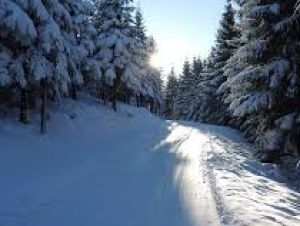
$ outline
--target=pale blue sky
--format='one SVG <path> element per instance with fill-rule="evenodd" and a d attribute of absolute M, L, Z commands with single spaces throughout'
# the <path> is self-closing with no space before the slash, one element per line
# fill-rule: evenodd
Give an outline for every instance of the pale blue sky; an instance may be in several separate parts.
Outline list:
<path fill-rule="evenodd" d="M 226 0 L 136 0 L 140 5 L 143 11 L 147 28 L 149 34 L 153 35 L 157 42 L 158 46 L 158 54 L 153 58 L 152 63 L 160 67 L 167 73 L 173 65 L 178 73 L 181 71 L 183 61 L 188 57 L 199 55 L 203 58 L 207 56 L 212 45 L 213 45 L 214 39 L 219 22 Z"/>

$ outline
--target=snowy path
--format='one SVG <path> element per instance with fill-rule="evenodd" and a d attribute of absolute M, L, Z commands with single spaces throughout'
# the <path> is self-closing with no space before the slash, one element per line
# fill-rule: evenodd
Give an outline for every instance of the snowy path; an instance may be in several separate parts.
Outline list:
<path fill-rule="evenodd" d="M 35 126 L 27 128 L 3 122 L 0 126 L 0 226 L 100 226 L 170 226 L 249 225 L 282 225 L 295 226 L 300 224 L 300 195 L 285 185 L 274 180 L 268 167 L 260 165 L 252 158 L 248 147 L 237 132 L 227 128 L 204 125 L 165 122 L 149 115 L 146 111 L 123 106 L 120 114 L 115 114 L 104 108 L 84 104 L 76 111 L 79 116 L 74 120 L 69 119 L 70 105 L 66 103 L 65 108 L 53 115 L 48 134 L 42 138 L 37 134 Z"/>
<path fill-rule="evenodd" d="M 282 226 L 300 226 L 300 194 L 287 186 L 274 166 L 264 165 L 258 162 L 252 154 L 254 149 L 244 141 L 237 131 L 228 128 L 202 124 L 193 124 L 185 123 L 177 125 L 167 140 L 170 141 L 175 140 L 180 137 L 183 133 L 187 133 L 187 139 L 180 147 L 175 149 L 176 155 L 183 159 L 187 159 L 187 164 L 179 169 L 180 175 L 178 182 L 182 186 L 181 193 L 183 198 L 183 202 L 186 206 L 195 225 L 249 225 L 271 226 L 275 225 Z"/>

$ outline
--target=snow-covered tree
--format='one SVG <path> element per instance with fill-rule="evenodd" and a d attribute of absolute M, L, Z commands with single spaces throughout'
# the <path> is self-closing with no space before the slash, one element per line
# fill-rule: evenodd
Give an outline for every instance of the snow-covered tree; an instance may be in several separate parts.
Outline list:
<path fill-rule="evenodd" d="M 216 92 L 227 78 L 223 71 L 228 60 L 233 54 L 237 46 L 239 34 L 235 20 L 235 11 L 232 6 L 231 1 L 227 1 L 223 15 L 220 23 L 220 27 L 217 33 L 215 44 L 208 59 L 205 72 L 199 76 L 199 81 L 196 82 L 198 92 L 190 97 L 194 100 L 191 111 L 192 118 L 199 120 L 221 124 L 226 123 L 227 119 L 226 105 L 224 104 L 224 100 L 228 94 L 228 90 L 225 92 Z"/>
<path fill-rule="evenodd" d="M 135 12 L 134 25 L 134 34 L 136 38 L 140 41 L 142 45 L 147 46 L 148 38 L 146 34 L 146 29 L 145 27 L 143 15 L 140 7 L 137 7 Z"/>
<path fill-rule="evenodd" d="M 153 52 L 153 42 L 151 38 L 147 37 L 143 23 L 142 14 L 138 8 L 134 17 L 133 13 L 135 8 L 132 5 L 132 1 L 128 0 L 95 0 L 96 11 L 94 17 L 94 21 L 98 34 L 96 41 L 96 50 L 94 55 L 94 59 L 99 62 L 99 66 L 103 76 L 103 88 L 108 90 L 114 109 L 116 109 L 116 99 L 130 99 L 131 96 L 136 96 L 151 102 L 159 103 L 158 99 L 154 96 L 161 96 L 161 89 L 153 84 L 159 84 L 157 78 L 160 73 L 149 65 L 149 60 L 150 56 Z"/>
<path fill-rule="evenodd" d="M 246 44 L 242 46 L 230 60 L 229 65 L 235 65 L 227 69 L 227 73 L 232 75 L 226 84 L 230 89 L 231 93 L 227 100 L 230 105 L 230 109 L 235 118 L 243 118 L 240 122 L 240 127 L 253 139 L 255 139 L 261 143 L 262 147 L 268 153 L 264 156 L 268 161 L 280 153 L 284 153 L 284 146 L 286 131 L 282 125 L 282 121 L 291 119 L 290 114 L 293 114 L 299 107 L 296 101 L 299 97 L 298 56 L 297 46 L 298 38 L 296 34 L 292 34 L 289 30 L 292 23 L 294 7 L 296 1 L 268 1 L 268 3 L 252 0 L 243 4 L 242 11 L 242 18 L 243 38 Z"/>
<path fill-rule="evenodd" d="M 195 78 L 197 78 L 199 74 L 203 71 L 203 63 L 200 57 L 194 57 L 192 63 L 191 68 L 192 66 L 192 72 Z"/>
<path fill-rule="evenodd" d="M 152 37 L 147 37 L 141 10 L 137 9 L 134 16 L 134 8 L 131 0 L 97 0 L 93 1 L 85 0 L 0 0 L 0 93 L 6 92 L 6 96 L 15 97 L 14 103 L 18 102 L 20 109 L 20 121 L 25 123 L 29 122 L 28 113 L 28 108 L 34 108 L 40 104 L 41 120 L 41 132 L 45 130 L 47 100 L 56 101 L 62 96 L 71 96 L 76 99 L 78 90 L 87 91 L 98 96 L 97 90 L 102 89 L 104 96 L 110 96 L 115 109 L 116 105 L 116 98 L 130 98 L 138 96 L 143 96 L 145 100 L 145 105 L 151 105 L 151 110 L 155 111 L 163 105 L 162 85 L 161 72 L 149 65 L 149 59 L 154 50 L 154 43 Z"/>
<path fill-rule="evenodd" d="M 227 5 L 225 6 L 225 10 L 223 14 L 220 22 L 220 26 L 217 32 L 214 57 L 215 69 L 217 70 L 221 70 L 221 73 L 223 68 L 226 64 L 227 60 L 231 57 L 237 47 L 234 44 L 234 40 L 237 38 L 238 34 L 237 27 L 236 29 L 235 22 L 235 12 L 232 6 L 231 1 L 232 0 L 227 0 Z"/>
<path fill-rule="evenodd" d="M 219 29 L 217 33 L 216 42 L 214 51 L 213 56 L 211 59 L 212 64 L 213 64 L 211 87 L 213 90 L 212 100 L 211 111 L 210 119 L 207 121 L 213 121 L 217 123 L 222 124 L 226 123 L 228 119 L 226 109 L 226 105 L 224 104 L 224 100 L 228 95 L 228 90 L 219 89 L 222 85 L 227 79 L 227 75 L 223 73 L 228 60 L 232 56 L 236 49 L 237 45 L 237 41 L 239 37 L 239 33 L 236 25 L 235 16 L 235 11 L 230 0 L 228 0 L 226 5 L 225 10 L 222 16 Z"/>
<path fill-rule="evenodd" d="M 96 46 L 95 59 L 99 61 L 100 68 L 105 79 L 105 83 L 110 87 L 111 97 L 113 103 L 113 107 L 116 111 L 116 100 L 119 87 L 122 82 L 126 83 L 135 81 L 135 75 L 138 74 L 137 68 L 133 61 L 133 56 L 135 44 L 135 40 L 132 34 L 133 19 L 132 14 L 134 8 L 129 4 L 133 1 L 127 0 L 95 0 L 96 10 L 95 18 L 96 22 L 96 29 L 98 29 L 98 36 L 96 40 Z"/>
<path fill-rule="evenodd" d="M 187 88 L 186 93 L 188 94 L 189 98 L 187 99 L 186 106 L 188 106 L 189 112 L 186 117 L 185 119 L 194 121 L 197 120 L 197 110 L 201 104 L 201 102 L 198 98 L 199 93 L 203 92 L 202 91 L 199 87 L 199 83 L 202 82 L 203 77 L 202 77 L 201 73 L 203 72 L 203 64 L 202 60 L 198 57 L 194 57 L 192 62 L 191 65 L 191 75 L 189 85 Z"/>
<path fill-rule="evenodd" d="M 165 92 L 165 108 L 164 113 L 165 117 L 169 119 L 173 119 L 174 117 L 174 108 L 175 100 L 177 92 L 177 88 L 178 84 L 177 78 L 175 73 L 174 68 L 172 68 L 170 74 L 169 73 Z"/>
<path fill-rule="evenodd" d="M 174 109 L 174 117 L 177 119 L 188 119 L 188 117 L 191 111 L 190 107 L 191 93 L 191 88 L 190 90 L 191 84 L 195 83 L 194 82 L 194 77 L 192 71 L 191 65 L 188 60 L 186 60 L 183 66 L 183 70 L 182 74 L 178 80 L 178 85 L 177 92 L 175 100 Z"/>
<path fill-rule="evenodd" d="M 75 9 L 79 9 L 83 4 L 81 0 L 74 1 L 26 0 L 18 0 L 6 1 L 1 1 L 0 8 L 1 22 L 1 36 L 0 38 L 1 52 L 6 51 L 5 55 L 11 60 L 9 64 L 7 59 L 0 64 L 6 65 L 6 70 L 9 69 L 7 66 L 10 65 L 9 77 L 6 77 L 4 73 L 1 77 L 2 81 L 17 83 L 21 85 L 21 112 L 20 117 L 21 121 L 27 121 L 24 112 L 24 107 L 29 105 L 23 101 L 28 100 L 26 89 L 41 90 L 43 96 L 50 96 L 59 98 L 60 94 L 67 94 L 70 81 L 76 79 L 81 80 L 78 61 L 77 61 L 80 51 L 74 51 L 72 47 L 78 46 L 76 42 L 78 32 L 75 32 L 75 20 L 80 17 Z M 82 25 L 84 25 L 78 21 Z"/>
<path fill-rule="evenodd" d="M 26 86 L 25 72 L 22 64 L 23 58 L 19 53 L 33 45 L 37 38 L 38 34 L 35 26 L 30 16 L 15 3 L 9 0 L 4 0 L 0 2 L 0 55 L 1 53 L 0 68 L 1 73 L 0 82 L 1 86 L 7 85 L 13 83 L 18 83 L 22 87 Z"/>
<path fill-rule="evenodd" d="M 101 72 L 98 61 L 93 58 L 93 56 L 95 49 L 95 39 L 97 35 L 97 31 L 93 22 L 92 18 L 95 8 L 93 4 L 88 1 L 78 0 L 76 1 L 71 1 L 71 15 L 73 19 L 73 35 L 75 34 L 71 47 L 71 53 L 74 59 L 74 65 L 76 65 L 81 74 L 81 78 L 84 80 L 84 85 L 91 93 L 95 92 L 96 86 L 101 80 L 102 73 Z M 80 78 L 79 81 L 73 83 L 73 89 L 77 87 L 82 82 Z"/>
<path fill-rule="evenodd" d="M 210 122 L 211 112 L 212 111 L 214 111 L 213 105 L 214 103 L 212 102 L 213 98 L 211 98 L 215 95 L 214 91 L 214 87 L 211 83 L 213 80 L 213 65 L 214 65 L 212 61 L 214 52 L 214 48 L 213 48 L 209 57 L 204 61 L 202 70 L 201 71 L 197 78 L 196 82 L 194 83 L 195 91 L 193 95 L 191 101 L 192 99 L 191 106 L 192 104 L 191 118 L 196 121 L 206 122 Z"/>

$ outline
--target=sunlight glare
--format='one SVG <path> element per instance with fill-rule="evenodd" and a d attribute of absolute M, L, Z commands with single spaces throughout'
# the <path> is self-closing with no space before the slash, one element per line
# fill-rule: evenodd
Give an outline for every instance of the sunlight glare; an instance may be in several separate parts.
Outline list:
<path fill-rule="evenodd" d="M 180 73 L 182 68 L 183 62 L 189 57 L 198 55 L 199 53 L 195 51 L 193 47 L 183 40 L 182 40 L 175 38 L 165 38 L 160 40 L 156 40 L 157 42 L 157 52 L 152 56 L 151 61 L 150 60 L 152 66 L 163 69 L 164 70 L 169 70 L 173 67 L 174 67 L 176 72 Z M 165 71 L 163 72 L 167 73 L 170 71 Z"/>

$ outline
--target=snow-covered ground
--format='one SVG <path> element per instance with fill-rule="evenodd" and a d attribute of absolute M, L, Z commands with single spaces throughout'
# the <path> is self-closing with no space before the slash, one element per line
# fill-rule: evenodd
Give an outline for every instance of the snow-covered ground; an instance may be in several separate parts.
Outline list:
<path fill-rule="evenodd" d="M 0 122 L 0 226 L 14 226 L 18 225 L 37 226 L 172 226 L 247 225 L 300 225 L 300 194 L 284 183 L 273 166 L 259 164 L 252 155 L 254 149 L 244 141 L 239 133 L 232 129 L 202 124 L 194 124 L 164 121 L 149 114 L 146 110 L 123 106 L 118 113 L 87 100 L 75 106 L 69 101 L 65 101 L 52 112 L 47 134 L 41 138 L 38 132 L 38 126 L 34 124 L 25 127 L 15 122 L 8 121 Z"/>

